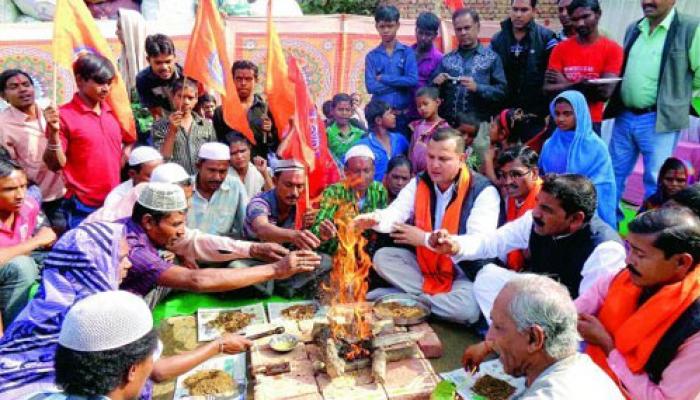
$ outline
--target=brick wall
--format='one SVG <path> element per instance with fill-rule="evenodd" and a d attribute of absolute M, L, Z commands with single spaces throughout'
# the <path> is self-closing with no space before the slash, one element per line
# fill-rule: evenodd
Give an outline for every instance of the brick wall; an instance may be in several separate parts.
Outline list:
<path fill-rule="evenodd" d="M 444 0 L 388 0 L 387 3 L 396 5 L 399 9 L 403 18 L 415 18 L 421 11 L 428 11 L 439 12 L 442 17 L 449 18 L 450 14 L 444 5 Z M 511 0 L 464 0 L 465 6 L 475 8 L 479 13 L 483 20 L 501 20 L 507 17 L 510 8 Z M 556 4 L 558 0 L 540 0 L 538 3 L 539 14 L 537 18 L 539 22 L 548 25 L 558 25 L 557 8 Z"/>

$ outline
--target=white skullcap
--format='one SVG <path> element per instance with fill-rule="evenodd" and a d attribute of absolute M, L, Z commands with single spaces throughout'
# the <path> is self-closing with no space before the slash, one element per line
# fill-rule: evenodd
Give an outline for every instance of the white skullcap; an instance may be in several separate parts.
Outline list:
<path fill-rule="evenodd" d="M 150 182 L 173 183 L 181 182 L 187 179 L 190 179 L 191 177 L 181 165 L 174 163 L 166 163 L 158 166 L 153 170 L 151 175 Z"/>
<path fill-rule="evenodd" d="M 181 211 L 187 209 L 187 201 L 183 189 L 179 186 L 171 183 L 149 182 L 139 196 L 137 202 L 146 208 L 157 211 L 166 212 Z"/>
<path fill-rule="evenodd" d="M 283 159 L 279 159 L 274 163 L 273 170 L 275 174 L 285 171 L 298 170 L 304 171 L 305 169 L 304 164 L 295 160 L 291 159 L 287 160 Z"/>
<path fill-rule="evenodd" d="M 147 162 L 159 160 L 163 160 L 162 156 L 156 149 L 149 146 L 141 146 L 133 149 L 130 154 L 128 161 L 129 166 L 134 166 L 142 164 Z"/>
<path fill-rule="evenodd" d="M 230 161 L 230 152 L 229 147 L 221 143 L 215 142 L 209 142 L 201 145 L 198 154 L 198 158 L 200 159 L 216 161 Z"/>
<path fill-rule="evenodd" d="M 149 333 L 153 328 L 153 319 L 149 308 L 141 297 L 125 291 L 106 291 L 91 295 L 77 302 L 67 313 L 61 327 L 58 340 L 59 345 L 72 350 L 91 352 L 115 349 L 134 342 Z"/>
<path fill-rule="evenodd" d="M 356 157 L 365 157 L 370 159 L 374 161 L 375 159 L 374 153 L 372 151 L 368 146 L 364 145 L 355 145 L 349 149 L 346 153 L 344 157 L 344 164 L 351 158 Z"/>

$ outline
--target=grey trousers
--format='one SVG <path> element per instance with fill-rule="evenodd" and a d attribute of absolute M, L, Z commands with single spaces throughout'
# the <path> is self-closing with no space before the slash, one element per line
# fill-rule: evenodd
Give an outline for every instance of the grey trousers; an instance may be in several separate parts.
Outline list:
<path fill-rule="evenodd" d="M 424 298 L 430 302 L 433 314 L 446 319 L 461 323 L 476 323 L 479 317 L 480 311 L 473 292 L 473 283 L 467 279 L 461 269 L 455 268 L 455 277 L 451 291 L 434 295 L 425 294 L 422 290 L 424 279 L 414 253 L 407 249 L 391 247 L 385 247 L 377 251 L 373 259 L 375 271 L 389 283 L 404 292 Z"/>
<path fill-rule="evenodd" d="M 28 294 L 31 287 L 39 276 L 39 268 L 37 263 L 32 257 L 26 256 L 17 256 L 5 264 L 0 267 L 0 311 L 2 314 L 2 321 L 5 328 L 9 325 L 28 303 Z"/>

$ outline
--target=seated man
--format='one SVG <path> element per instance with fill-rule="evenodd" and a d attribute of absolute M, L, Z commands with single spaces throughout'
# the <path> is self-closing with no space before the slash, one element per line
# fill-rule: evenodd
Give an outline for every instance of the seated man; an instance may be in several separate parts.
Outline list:
<path fill-rule="evenodd" d="M 697 399 L 700 392 L 700 380 L 692 378 L 700 375 L 700 305 L 700 220 L 689 209 L 666 207 L 641 214 L 629 224 L 627 268 L 620 273 L 610 273 L 598 280 L 592 288 L 576 300 L 579 317 L 578 330 L 587 344 L 586 352 L 618 382 L 629 398 L 637 400 L 664 399 Z"/>
<path fill-rule="evenodd" d="M 415 246 L 416 252 L 404 248 L 386 247 L 378 250 L 374 256 L 374 267 L 378 274 L 388 282 L 402 291 L 423 296 L 431 302 L 433 314 L 455 321 L 473 323 L 478 320 L 480 313 L 472 292 L 473 283 L 466 275 L 475 273 L 484 262 L 464 262 L 458 266 L 448 257 L 437 253 L 427 246 L 427 240 L 431 231 L 442 228 L 454 234 L 485 234 L 495 231 L 499 219 L 500 199 L 497 191 L 485 177 L 467 168 L 465 161 L 465 145 L 463 137 L 454 129 L 444 128 L 437 131 L 428 143 L 427 170 L 410 181 L 388 208 L 356 217 L 355 222 L 360 229 L 373 228 L 379 232 L 390 233 L 396 244 Z M 405 224 L 412 215 L 416 226 Z"/>
<path fill-rule="evenodd" d="M 0 159 L 0 318 L 4 326 L 8 326 L 26 305 L 28 298 L 28 291 L 38 277 L 39 270 L 36 262 L 29 254 L 38 249 L 50 246 L 55 241 L 56 236 L 52 229 L 39 221 L 46 218 L 41 217 L 41 207 L 33 198 L 26 196 L 27 178 L 23 169 L 17 164 L 12 161 Z"/>
<path fill-rule="evenodd" d="M 345 181 L 331 185 L 323 191 L 319 212 L 311 231 L 315 235 L 323 242 L 319 250 L 332 256 L 335 252 L 338 244 L 335 238 L 337 234 L 335 222 L 336 213 L 340 205 L 346 203 L 355 203 L 355 214 L 360 212 L 366 213 L 387 207 L 388 193 L 381 183 L 373 180 L 374 172 L 374 155 L 371 149 L 364 145 L 357 145 L 350 148 L 345 155 L 344 162 Z"/>
<path fill-rule="evenodd" d="M 230 154 L 228 146 L 220 143 L 209 142 L 202 145 L 198 152 L 197 173 L 194 178 L 195 186 L 190 209 L 187 214 L 187 227 L 191 229 L 198 229 L 203 232 L 216 235 L 230 236 L 239 238 L 243 237 L 243 225 L 247 203 L 247 196 L 245 188 L 239 178 L 229 173 Z"/>
<path fill-rule="evenodd" d="M 497 175 L 502 183 L 507 197 L 505 201 L 506 221 L 510 222 L 520 217 L 535 207 L 537 198 L 542 184 L 538 168 L 538 154 L 527 146 L 518 145 L 505 150 L 499 155 L 497 160 L 498 170 Z M 521 270 L 525 263 L 525 253 L 521 250 L 514 250 L 507 253 L 506 266 L 511 269 L 517 271 Z"/>
<path fill-rule="evenodd" d="M 462 358 L 466 369 L 470 370 L 477 366 L 493 351 L 497 352 L 504 371 L 510 375 L 526 378 L 526 391 L 517 398 L 523 400 L 578 400 L 591 399 L 624 400 L 623 396 L 612 380 L 585 355 L 577 354 L 578 342 L 576 309 L 565 287 L 548 277 L 531 274 L 521 274 L 505 285 L 496 298 L 491 315 L 493 323 L 486 336 L 486 341 L 469 347 Z"/>
<path fill-rule="evenodd" d="M 560 280 L 569 290 L 574 299 L 586 291 L 598 278 L 611 272 L 617 272 L 624 266 L 625 250 L 618 234 L 595 215 L 596 205 L 596 193 L 591 181 L 579 174 L 558 175 L 552 174 L 545 177 L 534 209 L 514 221 L 508 223 L 494 232 L 483 234 L 449 235 L 443 230 L 432 234 L 428 242 L 440 253 L 452 255 L 453 260 L 458 261 L 501 256 L 513 250 L 527 250 L 529 258 L 524 266 L 524 271 L 550 275 Z M 514 271 L 488 264 L 478 273 L 474 282 L 474 295 L 485 316 L 490 315 L 494 300 L 506 282 L 518 275 Z"/>
<path fill-rule="evenodd" d="M 266 159 L 257 155 L 251 162 L 252 146 L 248 139 L 241 135 L 233 131 L 226 134 L 226 139 L 229 146 L 230 154 L 230 164 L 229 175 L 238 176 L 246 190 L 246 197 L 248 201 L 264 190 L 271 190 L 274 186 L 268 168 Z"/>
<path fill-rule="evenodd" d="M 191 269 L 175 265 L 159 256 L 159 251 L 175 244 L 185 235 L 185 218 L 187 204 L 184 192 L 178 185 L 164 183 L 149 183 L 140 195 L 130 218 L 119 221 L 125 226 L 127 240 L 129 247 L 129 256 L 132 266 L 127 275 L 122 282 L 120 288 L 145 296 L 151 306 L 155 306 L 172 288 L 197 292 L 218 292 L 229 291 L 275 279 L 286 279 L 298 273 L 314 271 L 320 265 L 320 257 L 313 252 L 305 250 L 293 252 L 276 262 L 255 267 L 235 270 L 219 268 Z"/>
<path fill-rule="evenodd" d="M 104 207 L 112 207 L 118 204 L 123 198 L 132 188 L 140 183 L 149 181 L 151 174 L 155 168 L 163 163 L 163 157 L 156 149 L 148 146 L 140 146 L 133 149 L 128 158 L 128 167 L 127 171 L 129 179 L 123 182 L 113 189 L 107 196 L 104 202 Z"/>

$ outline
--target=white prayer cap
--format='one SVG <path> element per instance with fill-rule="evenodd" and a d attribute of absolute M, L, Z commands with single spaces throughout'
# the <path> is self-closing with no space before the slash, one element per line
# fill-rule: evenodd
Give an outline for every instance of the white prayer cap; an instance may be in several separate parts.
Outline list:
<path fill-rule="evenodd" d="M 305 171 L 304 164 L 295 160 L 291 159 L 285 160 L 287 159 L 277 159 L 272 167 L 275 174 L 281 173 L 281 172 L 285 171 L 298 170 Z"/>
<path fill-rule="evenodd" d="M 183 190 L 180 186 L 171 183 L 149 182 L 139 196 L 137 202 L 143 206 L 151 210 L 165 212 L 182 211 L 187 208 L 187 202 L 185 194 Z"/>
<path fill-rule="evenodd" d="M 128 161 L 129 166 L 134 166 L 142 164 L 147 162 L 159 160 L 163 160 L 162 156 L 155 148 L 148 146 L 140 146 L 133 149 L 130 154 Z"/>
<path fill-rule="evenodd" d="M 71 350 L 91 352 L 115 349 L 134 342 L 149 333 L 153 328 L 153 319 L 149 308 L 141 297 L 125 291 L 106 291 L 91 295 L 77 302 L 67 313 L 61 327 L 58 340 L 59 344 Z"/>
<path fill-rule="evenodd" d="M 351 158 L 356 157 L 366 157 L 374 161 L 375 159 L 374 153 L 372 151 L 367 145 L 361 145 L 356 145 L 350 148 L 346 153 L 344 157 L 344 164 Z"/>
<path fill-rule="evenodd" d="M 226 161 L 230 161 L 230 151 L 229 147 L 221 143 L 215 142 L 209 142 L 201 145 L 198 154 L 199 160 Z"/>
<path fill-rule="evenodd" d="M 181 165 L 174 163 L 166 163 L 158 166 L 153 170 L 151 175 L 150 182 L 173 183 L 181 182 L 187 179 L 190 179 L 191 177 Z"/>

